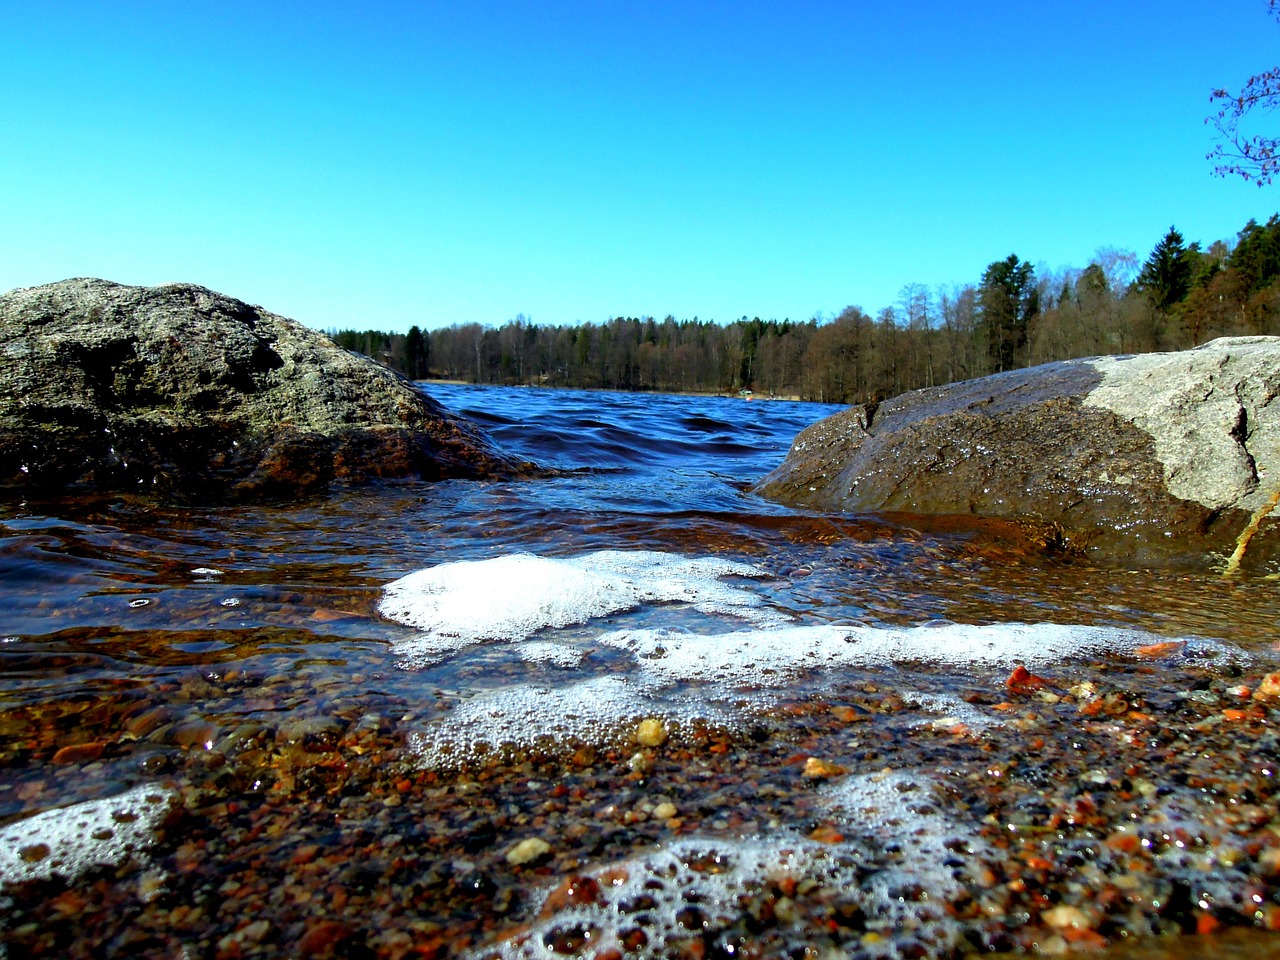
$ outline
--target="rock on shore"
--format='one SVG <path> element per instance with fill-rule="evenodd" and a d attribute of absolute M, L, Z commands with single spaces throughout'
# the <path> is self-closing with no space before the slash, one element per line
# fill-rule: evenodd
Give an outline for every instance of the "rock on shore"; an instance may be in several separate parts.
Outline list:
<path fill-rule="evenodd" d="M 784 463 L 754 488 L 766 497 L 818 510 L 960 514 L 1033 521 L 1026 529 L 1059 545 L 1118 559 L 1186 561 L 1208 565 L 1230 552 L 1251 515 L 1269 500 L 1280 480 L 1280 358 L 1280 337 L 1221 338 L 1189 351 L 1065 361 L 909 393 L 883 403 L 853 406 L 800 433 Z M 1249 546 L 1251 564 L 1280 555 L 1280 538 L 1271 519 Z"/>
<path fill-rule="evenodd" d="M 294 321 L 196 285 L 128 286 L 97 279 L 74 279 L 0 295 L 0 490 L 25 494 L 69 487 L 147 492 L 184 498 L 287 496 L 321 490 L 334 482 L 357 483 L 374 478 L 415 476 L 427 479 L 501 477 L 529 472 L 533 467 L 499 453 L 479 429 L 451 414 L 394 373 Z"/>

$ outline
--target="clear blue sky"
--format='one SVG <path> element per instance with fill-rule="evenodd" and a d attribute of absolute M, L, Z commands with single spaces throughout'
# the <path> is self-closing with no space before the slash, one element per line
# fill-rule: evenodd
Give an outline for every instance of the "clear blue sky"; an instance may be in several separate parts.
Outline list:
<path fill-rule="evenodd" d="M 1049 268 L 1086 265 L 1097 247 L 1129 248 L 1144 258 L 1172 223 L 1190 240 L 1231 239 L 1247 219 L 1280 212 L 1280 190 L 1211 176 L 1208 92 L 1280 63 L 1280 29 L 1261 0 L 1138 2 L 716 2 L 513 2 L 295 3 L 79 3 L 7 3 L 0 15 L 0 291 L 80 275 L 134 283 L 194 281 L 321 328 L 500 323 L 521 313 L 544 325 L 627 316 L 806 318 L 857 303 L 871 312 L 896 302 L 902 285 L 976 282 L 986 265 L 1011 253 Z"/>

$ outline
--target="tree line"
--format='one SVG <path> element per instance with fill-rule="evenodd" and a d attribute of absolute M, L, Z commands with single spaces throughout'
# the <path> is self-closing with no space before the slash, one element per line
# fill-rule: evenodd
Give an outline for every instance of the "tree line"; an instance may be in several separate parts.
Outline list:
<path fill-rule="evenodd" d="M 438 378 L 488 384 L 519 384 L 642 391 L 733 393 L 749 389 L 758 394 L 845 403 L 882 400 L 906 391 L 1070 357 L 1185 349 L 1223 335 L 1280 334 L 1280 214 L 1261 224 L 1251 219 L 1232 242 L 1190 243 L 1172 226 L 1143 262 L 1130 252 L 1104 248 L 1083 268 L 1038 271 L 1015 254 L 991 263 L 975 283 L 932 288 L 915 282 L 904 286 L 897 302 L 873 316 L 852 305 L 832 319 L 782 320 L 743 317 L 732 322 L 619 317 L 600 323 L 537 325 L 522 315 L 498 327 L 469 323 L 427 332 L 414 325 L 406 334 L 349 330 L 330 332 L 338 344 L 378 360 L 414 379 Z"/>

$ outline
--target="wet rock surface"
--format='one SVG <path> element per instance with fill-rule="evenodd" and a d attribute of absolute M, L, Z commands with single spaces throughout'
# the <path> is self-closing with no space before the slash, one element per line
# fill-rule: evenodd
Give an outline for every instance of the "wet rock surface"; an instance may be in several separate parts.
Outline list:
<path fill-rule="evenodd" d="M 287 496 L 384 477 L 469 478 L 519 475 L 532 467 L 499 453 L 479 429 L 453 415 L 394 374 L 296 322 L 195 285 L 127 286 L 97 279 L 75 279 L 0 295 L 0 492 L 42 492 L 70 486 L 157 493 L 182 498 Z"/>
<path fill-rule="evenodd" d="M 1231 551 L 1237 536 L 1280 483 L 1280 407 L 1273 402 L 1280 389 L 1280 339 L 1268 337 L 1224 338 L 1186 352 L 1066 361 L 910 393 L 876 405 L 856 405 L 808 428 L 798 436 L 785 462 L 754 487 L 764 496 L 793 505 L 823 510 L 893 512 L 1011 519 L 1025 524 L 1026 535 L 1052 549 L 1088 551 L 1110 558 L 1212 564 Z M 1277 556 L 1280 538 L 1268 523 L 1249 548 L 1254 567 Z"/>

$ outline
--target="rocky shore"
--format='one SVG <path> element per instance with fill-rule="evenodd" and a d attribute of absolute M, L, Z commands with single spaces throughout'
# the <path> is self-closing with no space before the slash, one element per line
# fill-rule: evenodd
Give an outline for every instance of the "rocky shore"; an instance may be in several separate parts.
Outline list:
<path fill-rule="evenodd" d="M 785 462 L 754 488 L 764 496 L 790 504 L 826 511 L 959 515 L 1017 520 L 1049 547 L 1118 560 L 1169 562 L 1199 566 L 1225 563 L 1243 530 L 1280 489 L 1280 404 L 1275 403 L 1280 375 L 1280 337 L 1223 338 L 1185 352 L 1065 361 L 909 393 L 882 403 L 854 406 L 812 426 L 798 436 Z M 1259 570 L 1280 556 L 1280 538 L 1275 520 L 1267 520 L 1248 548 L 1249 568 Z"/>

